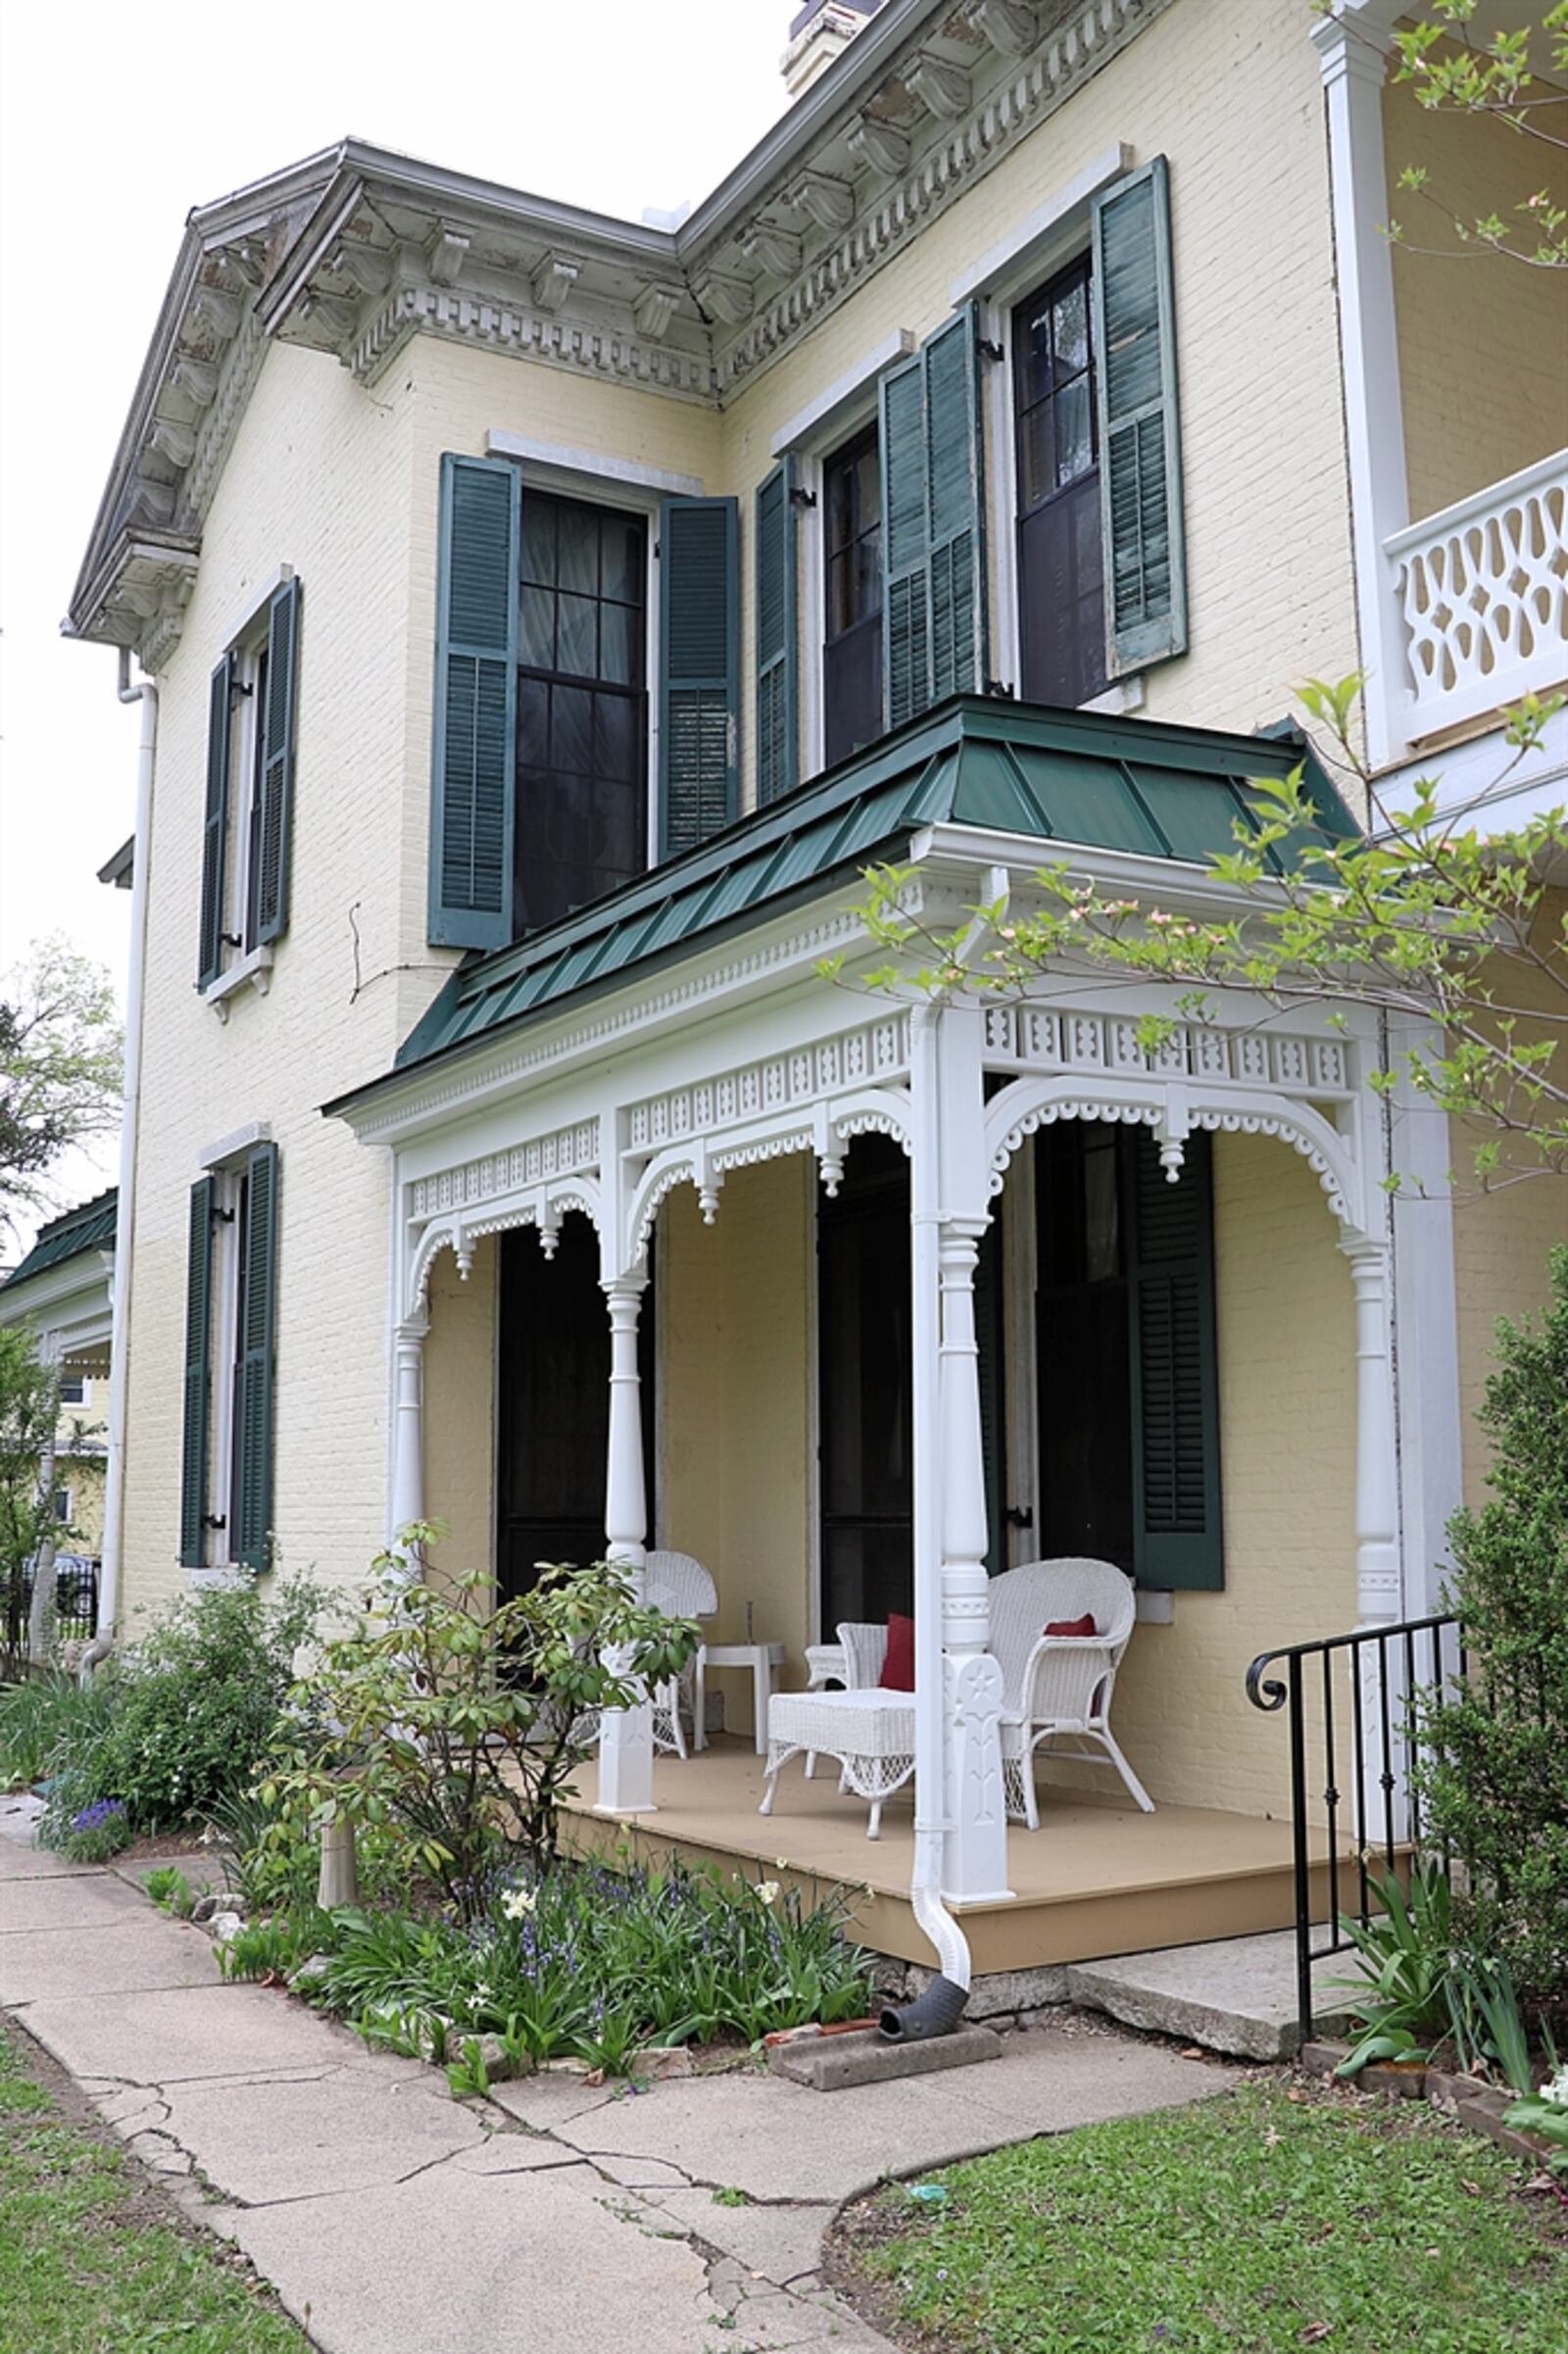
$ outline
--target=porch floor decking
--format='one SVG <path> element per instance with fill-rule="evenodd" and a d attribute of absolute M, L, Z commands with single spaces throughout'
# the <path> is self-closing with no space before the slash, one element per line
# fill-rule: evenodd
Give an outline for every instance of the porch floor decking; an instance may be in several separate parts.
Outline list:
<path fill-rule="evenodd" d="M 1041 1786 L 1041 1830 L 1009 1826 L 1010 1901 L 958 1907 L 977 1974 L 1023 1969 L 1232 1937 L 1295 1924 L 1291 1825 L 1218 1810 L 1165 1805 L 1150 1816 L 1112 1797 L 1054 1785 Z M 661 1755 L 655 1769 L 655 1814 L 621 1819 L 594 1811 L 594 1770 L 585 1767 L 562 1824 L 564 1842 L 574 1851 L 612 1857 L 628 1836 L 637 1860 L 662 1860 L 670 1853 L 800 1887 L 814 1901 L 841 1884 L 853 1893 L 856 1934 L 875 1950 L 913 1962 L 932 1958 L 907 1900 L 912 1851 L 912 1804 L 907 1788 L 885 1803 L 880 1839 L 866 1839 L 866 1802 L 838 1792 L 836 1763 L 824 1756 L 811 1783 L 793 1759 L 781 1774 L 772 1817 L 759 1815 L 766 1763 L 746 1743 L 721 1738 L 686 1761 Z M 1314 1868 L 1314 1916 L 1326 1910 L 1326 1862 Z M 1314 1855 L 1323 1855 L 1324 1838 L 1314 1834 Z"/>

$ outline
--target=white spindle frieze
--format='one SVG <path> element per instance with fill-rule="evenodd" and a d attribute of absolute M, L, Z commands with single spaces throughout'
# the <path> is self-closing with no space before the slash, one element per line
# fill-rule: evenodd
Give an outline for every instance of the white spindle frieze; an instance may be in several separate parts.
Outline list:
<path fill-rule="evenodd" d="M 990 1005 L 985 1016 L 985 1058 L 990 1065 L 1026 1070 L 1103 1072 L 1130 1076 L 1144 1074 L 1227 1081 L 1243 1086 L 1272 1088 L 1320 1101 L 1348 1097 L 1353 1086 L 1344 1040 L 1262 1030 L 1230 1030 L 1199 1024 L 1178 1024 L 1162 1045 L 1151 1052 L 1141 1044 L 1137 1019 L 1073 1010 L 1059 1012 L 1022 1005 Z"/>

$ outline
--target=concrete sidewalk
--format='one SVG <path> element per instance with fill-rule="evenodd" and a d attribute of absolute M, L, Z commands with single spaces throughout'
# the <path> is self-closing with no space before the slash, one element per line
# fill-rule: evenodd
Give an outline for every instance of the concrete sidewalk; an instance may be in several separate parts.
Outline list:
<path fill-rule="evenodd" d="M 488 2102 L 453 2102 L 438 2070 L 368 2051 L 358 2037 L 277 1991 L 221 1982 L 204 1932 L 162 1917 L 116 1872 L 77 1867 L 0 1836 L 0 2004 L 78 2079 L 119 2132 L 202 2222 L 242 2246 L 325 2354 L 893 2354 L 820 2278 L 821 2240 L 839 2203 L 882 2177 L 1094 2120 L 1171 2106 L 1225 2089 L 1234 2074 L 1099 2028 L 1009 2035 L 1003 2060 L 983 2068 L 825 2095 L 755 2073 L 674 2080 L 638 2094 L 551 2073 L 497 2087 Z"/>

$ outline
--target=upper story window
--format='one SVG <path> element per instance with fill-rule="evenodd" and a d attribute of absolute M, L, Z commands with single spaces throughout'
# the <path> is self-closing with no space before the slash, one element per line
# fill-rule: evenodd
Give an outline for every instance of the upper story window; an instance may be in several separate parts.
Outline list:
<path fill-rule="evenodd" d="M 1014 310 L 1012 329 L 1017 498 L 1016 527 L 1021 694 L 1030 702 L 1074 707 L 1103 692 L 1106 676 L 1101 500 L 1090 259 L 1085 255 Z"/>
<path fill-rule="evenodd" d="M 86 1377 L 79 1375 L 66 1375 L 61 1378 L 59 1386 L 59 1402 L 63 1405 L 83 1406 L 87 1402 L 89 1387 Z"/>
<path fill-rule="evenodd" d="M 210 688 L 197 987 L 220 1001 L 234 981 L 270 962 L 270 949 L 287 928 L 294 771 L 301 583 L 293 576 L 285 578 L 236 636 L 212 673 Z"/>
<path fill-rule="evenodd" d="M 738 502 L 677 495 L 644 502 L 644 513 L 535 489 L 511 459 L 449 454 L 442 459 L 428 934 L 431 944 L 493 951 L 632 879 L 651 861 L 690 848 L 735 816 L 738 805 Z"/>
<path fill-rule="evenodd" d="M 537 928 L 627 881 L 646 866 L 648 852 L 646 642 L 647 523 L 643 516 L 531 493 L 522 512 L 516 704 L 516 803 L 513 877 L 513 923 L 517 934 Z"/>
<path fill-rule="evenodd" d="M 881 464 L 878 429 L 875 423 L 827 459 L 823 468 L 823 531 L 825 573 L 825 637 L 823 657 L 824 764 L 831 766 L 879 735 L 883 726 Z"/>

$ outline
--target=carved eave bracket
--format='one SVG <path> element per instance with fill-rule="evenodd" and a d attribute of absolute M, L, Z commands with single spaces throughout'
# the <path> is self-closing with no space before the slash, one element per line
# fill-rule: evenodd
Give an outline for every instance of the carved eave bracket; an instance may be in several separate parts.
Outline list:
<path fill-rule="evenodd" d="M 153 540 L 131 532 L 121 539 L 93 597 L 93 621 L 79 633 L 94 642 L 132 648 L 137 652 L 143 668 L 151 675 L 163 667 L 177 643 L 195 582 L 199 550 L 196 541 Z"/>

